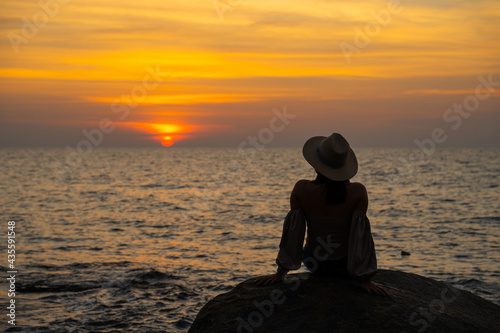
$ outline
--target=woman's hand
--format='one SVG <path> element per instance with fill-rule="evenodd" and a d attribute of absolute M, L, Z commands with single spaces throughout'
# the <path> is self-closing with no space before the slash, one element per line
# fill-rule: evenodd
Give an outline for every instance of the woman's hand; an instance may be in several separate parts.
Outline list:
<path fill-rule="evenodd" d="M 369 293 L 371 293 L 382 296 L 388 296 L 388 295 L 384 288 L 374 282 L 370 281 L 365 281 L 367 282 L 362 282 L 360 283 L 362 288 L 366 290 Z"/>
<path fill-rule="evenodd" d="M 284 274 L 276 273 L 274 274 L 273 274 L 265 276 L 259 278 L 254 282 L 258 285 L 263 286 L 275 284 L 282 281 L 284 276 Z"/>

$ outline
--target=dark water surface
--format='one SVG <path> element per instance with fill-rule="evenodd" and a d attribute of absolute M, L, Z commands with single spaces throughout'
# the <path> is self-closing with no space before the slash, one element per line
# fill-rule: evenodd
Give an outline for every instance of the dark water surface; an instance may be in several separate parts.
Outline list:
<path fill-rule="evenodd" d="M 300 149 L 266 149 L 254 155 L 242 156 L 234 149 L 100 149 L 92 152 L 59 180 L 51 164 L 65 159 L 65 151 L 57 149 L 0 149 L 1 168 L 0 179 L 3 234 L 1 247 L 6 250 L 7 221 L 16 220 L 16 331 L 101 332 L 136 331 L 186 331 L 203 305 L 215 295 L 228 291 L 238 283 L 255 276 L 273 272 L 283 219 L 287 212 L 289 194 L 296 180 L 315 176 L 312 170 L 303 160 Z M 365 183 L 370 199 L 369 212 L 380 268 L 401 270 L 419 274 L 449 283 L 500 304 L 500 149 L 439 149 L 430 156 L 412 163 L 407 162 L 412 149 L 356 149 L 361 170 L 353 180 Z M 2 304 L 7 304 L 7 260 L 5 255 L 1 267 Z M 8 328 L 5 309 L 0 327 Z M 401 256 L 402 250 L 410 252 L 411 256 Z"/>

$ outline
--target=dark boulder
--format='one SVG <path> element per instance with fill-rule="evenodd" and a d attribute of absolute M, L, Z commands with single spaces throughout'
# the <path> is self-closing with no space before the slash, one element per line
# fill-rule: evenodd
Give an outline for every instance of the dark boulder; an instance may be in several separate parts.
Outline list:
<path fill-rule="evenodd" d="M 207 303 L 198 314 L 189 332 L 239 332 L 243 333 L 254 332 L 422 332 L 500 332 L 500 306 L 467 292 L 437 281 L 414 274 L 388 270 L 379 270 L 374 280 L 385 287 L 390 296 L 385 297 L 368 294 L 354 281 L 315 276 L 307 273 L 293 274 L 289 275 L 286 282 L 264 287 L 255 285 L 255 278 L 243 282 L 227 293 L 219 295 Z"/>

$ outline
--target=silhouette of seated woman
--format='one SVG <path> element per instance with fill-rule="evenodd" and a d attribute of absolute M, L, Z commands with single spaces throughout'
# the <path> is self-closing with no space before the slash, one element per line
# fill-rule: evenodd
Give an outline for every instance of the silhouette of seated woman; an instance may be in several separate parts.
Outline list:
<path fill-rule="evenodd" d="M 377 270 L 376 254 L 369 221 L 367 217 L 368 199 L 366 188 L 360 183 L 353 183 L 349 181 L 358 171 L 357 159 L 347 140 L 340 134 L 334 133 L 328 137 L 319 136 L 311 138 L 304 144 L 303 155 L 306 160 L 318 173 L 314 181 L 299 180 L 295 185 L 291 194 L 290 203 L 291 208 L 285 219 L 277 260 L 278 269 L 276 273 L 256 279 L 258 285 L 268 285 L 281 282 L 288 271 L 299 269 L 303 260 L 307 268 L 314 273 L 357 280 L 364 289 L 370 293 L 387 296 L 386 291 L 379 285 L 371 281 Z M 307 228 L 306 246 L 303 246 Z"/>

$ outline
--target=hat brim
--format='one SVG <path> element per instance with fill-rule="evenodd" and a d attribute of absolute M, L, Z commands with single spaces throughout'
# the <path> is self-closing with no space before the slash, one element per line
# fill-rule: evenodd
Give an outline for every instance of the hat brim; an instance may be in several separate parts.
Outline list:
<path fill-rule="evenodd" d="M 321 141 L 327 138 L 323 136 L 317 136 L 309 139 L 303 146 L 303 155 L 306 160 L 315 170 L 331 180 L 338 181 L 344 181 L 352 178 L 358 172 L 358 162 L 353 150 L 350 147 L 347 157 L 345 165 L 339 168 L 333 168 L 322 162 L 317 153 L 317 149 Z"/>

